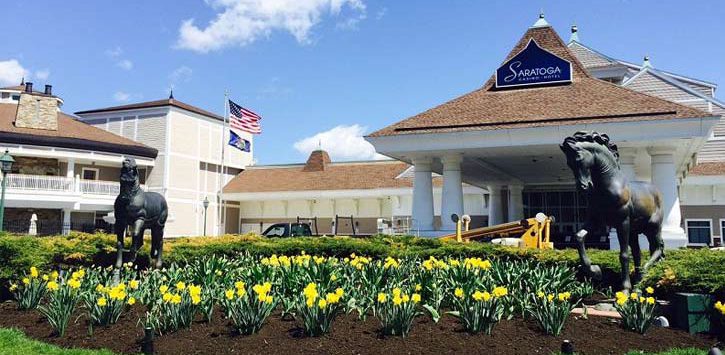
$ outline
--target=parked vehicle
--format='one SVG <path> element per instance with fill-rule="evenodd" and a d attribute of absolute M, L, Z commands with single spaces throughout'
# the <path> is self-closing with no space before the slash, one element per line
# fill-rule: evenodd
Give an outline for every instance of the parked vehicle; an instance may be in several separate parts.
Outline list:
<path fill-rule="evenodd" d="M 262 234 L 263 236 L 271 238 L 278 237 L 295 237 L 312 236 L 312 232 L 310 227 L 308 224 L 300 223 L 276 223 L 267 228 Z"/>

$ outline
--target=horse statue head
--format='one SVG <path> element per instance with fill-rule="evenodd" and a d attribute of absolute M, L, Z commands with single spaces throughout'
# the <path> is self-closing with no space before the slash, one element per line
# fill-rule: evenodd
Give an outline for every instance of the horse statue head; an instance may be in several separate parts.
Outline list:
<path fill-rule="evenodd" d="M 588 191 L 592 189 L 594 184 L 594 178 L 603 173 L 619 169 L 619 157 L 617 146 L 610 142 L 608 135 L 595 132 L 578 131 L 572 136 L 565 138 L 564 142 L 560 145 L 560 149 L 564 152 L 567 160 L 567 164 L 574 174 L 578 189 L 584 191 Z"/>
<path fill-rule="evenodd" d="M 120 174 L 121 194 L 126 196 L 133 195 L 139 188 L 139 175 L 136 162 L 134 158 L 128 157 L 123 160 Z"/>

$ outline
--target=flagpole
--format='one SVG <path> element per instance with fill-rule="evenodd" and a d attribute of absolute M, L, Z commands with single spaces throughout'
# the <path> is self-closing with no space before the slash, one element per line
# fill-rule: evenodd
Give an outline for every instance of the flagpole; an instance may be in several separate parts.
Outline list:
<path fill-rule="evenodd" d="M 219 236 L 223 235 L 225 231 L 221 229 L 224 228 L 224 215 L 226 211 L 223 205 L 222 192 L 223 187 L 223 183 L 225 179 L 225 149 L 226 143 L 225 135 L 228 129 L 227 125 L 228 119 L 228 92 L 229 91 L 225 90 L 224 101 L 224 111 L 223 124 L 221 138 L 222 143 L 221 152 L 221 167 L 220 176 L 218 180 L 218 234 Z"/>

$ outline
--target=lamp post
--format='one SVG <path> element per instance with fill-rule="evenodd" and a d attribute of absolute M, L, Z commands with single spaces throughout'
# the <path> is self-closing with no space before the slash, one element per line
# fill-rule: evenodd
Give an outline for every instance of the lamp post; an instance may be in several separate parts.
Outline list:
<path fill-rule="evenodd" d="M 205 196 L 205 198 L 203 202 L 204 212 L 204 217 L 203 230 L 204 234 L 202 235 L 206 236 L 207 234 L 207 209 L 210 203 L 208 199 L 208 196 Z"/>
<path fill-rule="evenodd" d="M 4 230 L 3 229 L 4 217 L 5 195 L 6 183 L 6 178 L 7 174 L 11 172 L 12 166 L 15 161 L 8 151 L 7 149 L 4 154 L 0 158 L 0 169 L 2 172 L 2 177 L 0 203 L 0 231 Z"/>

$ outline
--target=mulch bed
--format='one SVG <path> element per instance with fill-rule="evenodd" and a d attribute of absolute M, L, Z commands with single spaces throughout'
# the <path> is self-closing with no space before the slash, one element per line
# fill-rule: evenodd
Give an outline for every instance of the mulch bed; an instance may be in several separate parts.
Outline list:
<path fill-rule="evenodd" d="M 569 319 L 561 336 L 555 337 L 543 334 L 533 322 L 517 319 L 499 322 L 491 336 L 481 334 L 471 335 L 463 331 L 455 318 L 444 316 L 437 325 L 428 317 L 418 317 L 408 338 L 381 336 L 379 323 L 373 316 L 362 322 L 354 314 L 342 316 L 334 321 L 331 333 L 318 338 L 306 337 L 297 322 L 282 320 L 278 314 L 273 315 L 258 334 L 247 336 L 235 335 L 228 321 L 217 315 L 211 323 L 196 322 L 191 328 L 157 337 L 154 344 L 158 354 L 220 354 L 224 353 L 309 354 L 438 354 L 443 353 L 474 354 L 491 353 L 520 354 L 550 354 L 559 350 L 563 339 L 571 340 L 579 354 L 621 354 L 630 350 L 661 351 L 676 347 L 693 347 L 706 349 L 716 343 L 716 338 L 704 335 L 691 335 L 683 331 L 653 327 L 645 335 L 624 331 L 614 320 L 598 317 L 590 317 L 586 320 L 573 317 Z M 31 338 L 65 347 L 104 348 L 123 353 L 139 353 L 142 330 L 137 321 L 143 313 L 143 308 L 135 307 L 129 312 L 123 314 L 116 325 L 94 329 L 94 334 L 90 336 L 85 317 L 73 318 L 64 337 L 55 337 L 47 321 L 36 311 L 17 311 L 15 303 L 7 302 L 0 305 L 0 327 L 20 329 Z"/>

